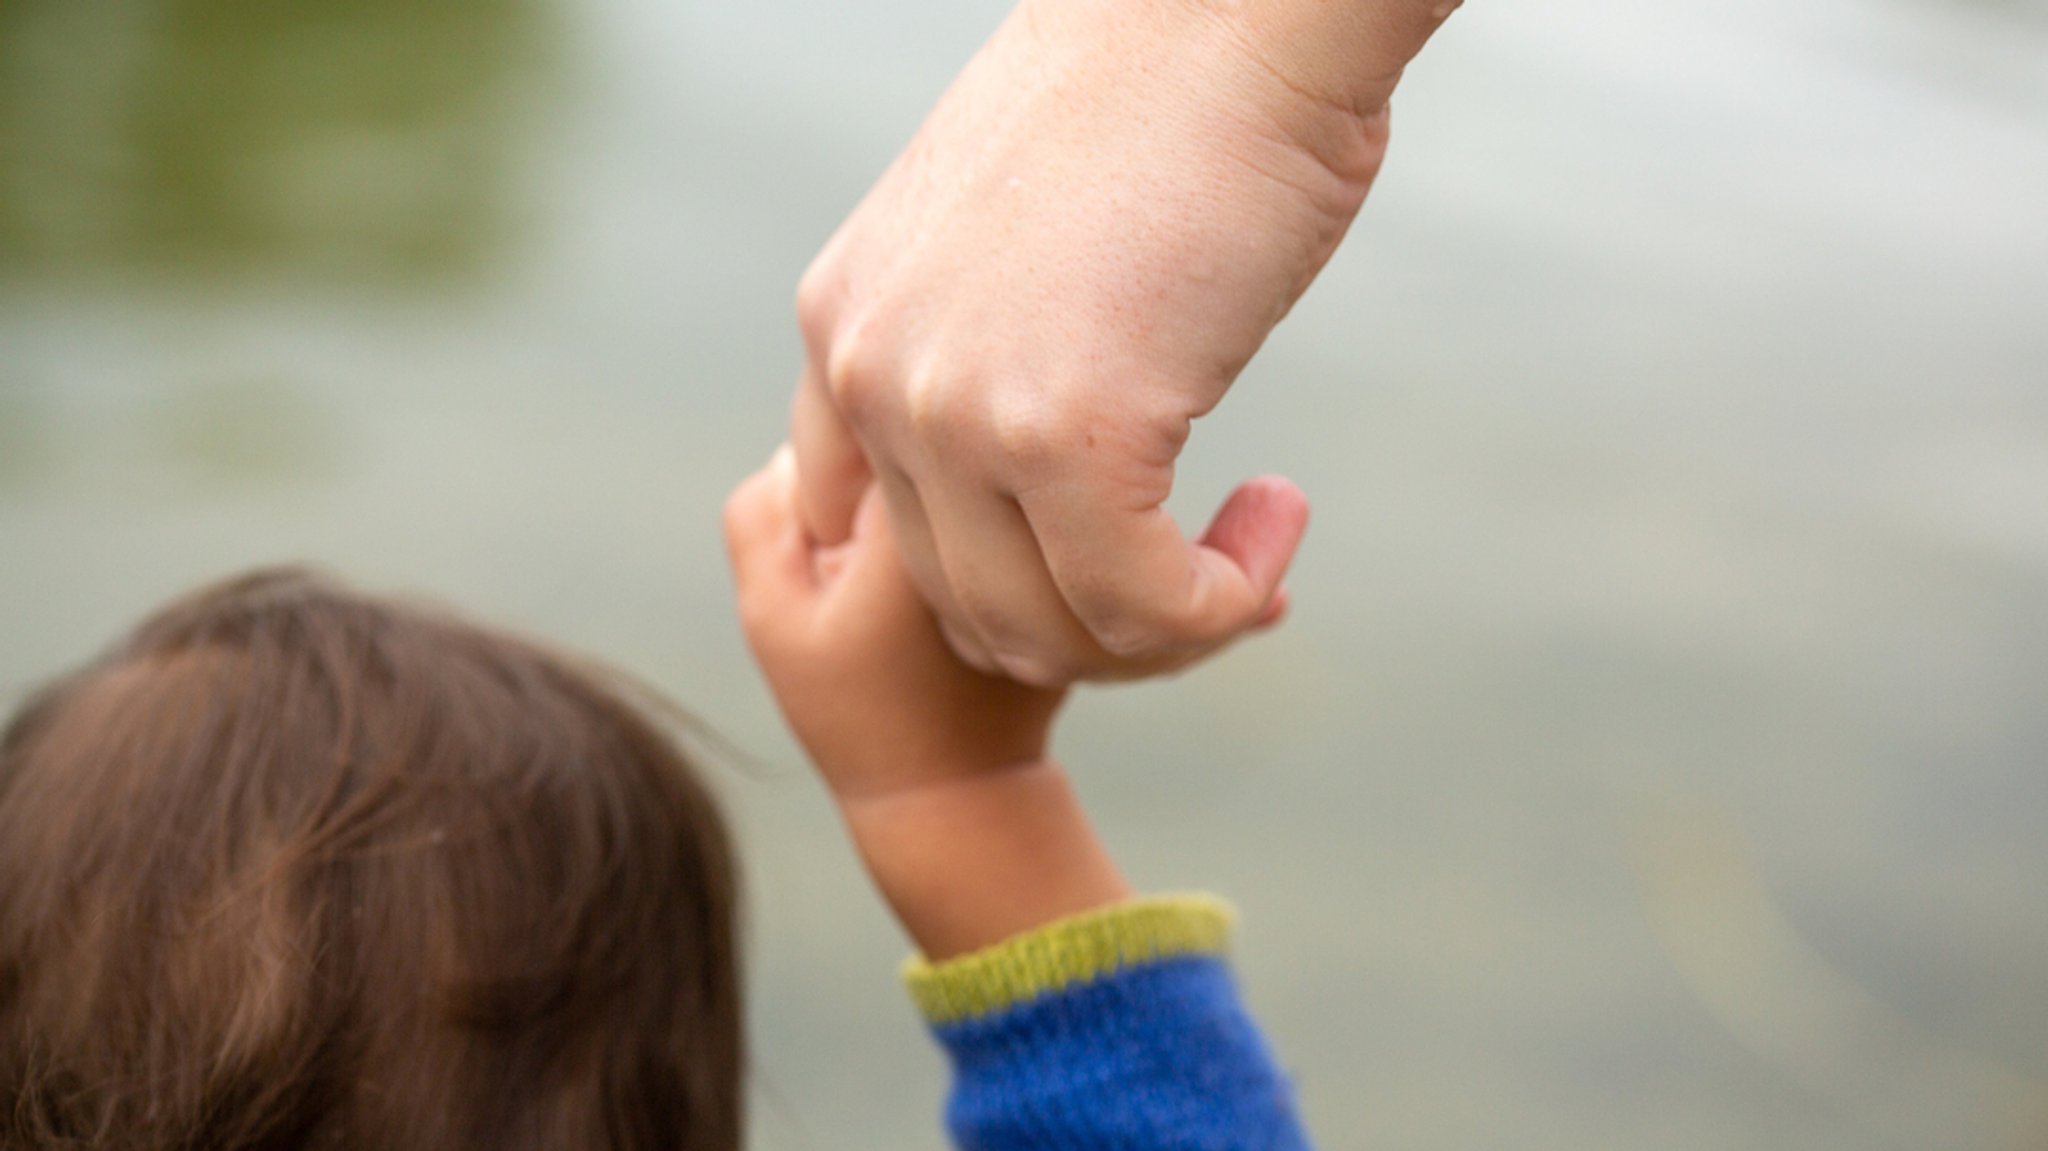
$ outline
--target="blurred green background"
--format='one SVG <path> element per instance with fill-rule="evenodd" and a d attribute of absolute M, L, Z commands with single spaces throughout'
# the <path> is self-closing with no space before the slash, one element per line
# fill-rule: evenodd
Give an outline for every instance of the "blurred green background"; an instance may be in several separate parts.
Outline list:
<path fill-rule="evenodd" d="M 1560 0 L 1467 5 L 1403 87 L 1392 160 L 1353 238 L 1189 451 L 1175 508 L 1192 525 L 1243 475 L 1287 471 L 1317 502 L 1290 625 L 1174 682 L 1084 694 L 1060 743 L 1120 853 L 1144 887 L 1219 889 L 1245 910 L 1240 966 L 1326 1148 L 2019 1148 L 2048 1146 L 2048 9 L 2038 0 Z M 758 1148 L 935 1148 L 942 1073 L 893 983 L 902 945 L 864 886 L 742 654 L 715 530 L 721 493 L 777 443 L 799 357 L 790 304 L 797 275 L 1003 10 L 990 0 L 831 3 L 815 0 L 0 0 L 0 693 L 9 696 L 82 656 L 168 593 L 256 562 L 306 558 L 375 586 L 431 593 L 650 675 L 762 762 L 723 773 L 750 862 Z"/>

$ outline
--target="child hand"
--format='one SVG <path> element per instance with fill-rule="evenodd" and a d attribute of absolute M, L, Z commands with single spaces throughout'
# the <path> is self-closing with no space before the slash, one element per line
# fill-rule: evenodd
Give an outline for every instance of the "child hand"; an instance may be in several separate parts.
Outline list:
<path fill-rule="evenodd" d="M 954 655 L 902 566 L 879 493 L 865 496 L 847 544 L 821 549 L 798 520 L 794 456 L 786 447 L 728 498 L 725 521 L 743 628 L 784 714 L 836 799 L 846 826 L 877 888 L 923 953 L 933 961 L 973 951 L 1026 930 L 1126 898 L 1130 890 L 1091 828 L 1062 770 L 1045 756 L 1049 726 L 1065 692 L 1035 688 L 973 670 Z"/>
<path fill-rule="evenodd" d="M 1065 692 L 1035 688 L 973 670 L 955 656 L 905 573 L 878 490 L 871 490 L 860 508 L 850 541 L 825 549 L 807 537 L 797 513 L 795 459 L 787 446 L 732 493 L 725 507 L 725 530 L 744 631 L 787 721 L 839 799 L 873 799 L 1043 759 L 1051 720 Z"/>

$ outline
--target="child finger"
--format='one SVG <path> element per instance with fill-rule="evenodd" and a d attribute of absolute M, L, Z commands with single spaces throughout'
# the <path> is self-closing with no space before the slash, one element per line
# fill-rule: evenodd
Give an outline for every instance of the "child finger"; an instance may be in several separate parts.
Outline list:
<path fill-rule="evenodd" d="M 768 465 L 741 483 L 728 498 L 724 512 L 724 534 L 744 616 L 754 606 L 780 605 L 810 590 L 809 547 L 796 516 L 793 460 L 787 447 L 780 448 Z"/>

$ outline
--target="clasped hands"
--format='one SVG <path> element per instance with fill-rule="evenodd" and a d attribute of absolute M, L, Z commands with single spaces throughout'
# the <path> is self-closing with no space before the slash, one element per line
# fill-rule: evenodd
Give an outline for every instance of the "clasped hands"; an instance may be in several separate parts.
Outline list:
<path fill-rule="evenodd" d="M 1284 576 L 1307 525 L 1307 500 L 1290 481 L 1268 476 L 1241 485 L 1192 541 L 1163 509 L 1192 421 L 1210 411 L 1337 247 L 1377 174 L 1387 141 L 1387 101 L 1403 69 L 1454 5 L 1406 0 L 1246 0 L 1237 4 L 1024 0 L 959 77 L 915 137 L 813 262 L 798 292 L 806 361 L 792 410 L 796 509 L 806 534 L 823 548 L 850 540 L 864 495 L 878 488 L 911 581 L 935 613 L 947 644 L 971 666 L 1035 685 L 1140 677 L 1185 666 L 1285 612 Z"/>

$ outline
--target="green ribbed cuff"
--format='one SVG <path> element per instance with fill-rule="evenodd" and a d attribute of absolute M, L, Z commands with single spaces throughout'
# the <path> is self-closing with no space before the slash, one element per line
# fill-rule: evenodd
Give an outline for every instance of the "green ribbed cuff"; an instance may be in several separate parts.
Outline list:
<path fill-rule="evenodd" d="M 903 976 L 912 998 L 931 1025 L 939 1026 L 992 1014 L 1073 985 L 1087 983 L 1143 963 L 1181 956 L 1222 954 L 1236 918 L 1233 909 L 1220 899 L 1204 895 L 1173 895 L 1128 901 L 1050 924 L 985 949 L 935 965 L 915 956 L 906 963 Z"/>

